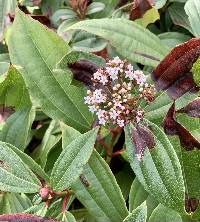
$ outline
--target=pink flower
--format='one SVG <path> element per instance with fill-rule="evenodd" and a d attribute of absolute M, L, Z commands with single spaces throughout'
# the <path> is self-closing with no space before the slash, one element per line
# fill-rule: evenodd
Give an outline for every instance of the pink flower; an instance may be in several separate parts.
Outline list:
<path fill-rule="evenodd" d="M 134 71 L 133 75 L 134 73 L 134 78 L 136 81 L 138 85 L 140 85 L 144 84 L 145 80 L 146 82 L 146 77 L 142 71 L 138 70 Z"/>

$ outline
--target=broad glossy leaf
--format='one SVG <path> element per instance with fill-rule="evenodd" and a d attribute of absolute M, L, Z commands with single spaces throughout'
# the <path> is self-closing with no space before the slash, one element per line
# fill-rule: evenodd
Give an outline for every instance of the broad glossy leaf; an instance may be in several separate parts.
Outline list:
<path fill-rule="evenodd" d="M 5 144 L 17 154 L 21 159 L 34 173 L 47 181 L 49 181 L 49 177 L 39 165 L 28 155 L 17 148 L 10 144 Z"/>
<path fill-rule="evenodd" d="M 174 221 L 175 222 L 182 222 L 182 219 L 180 215 L 175 211 L 162 205 L 163 204 L 159 204 L 153 212 L 149 219 L 149 222 L 162 222 L 160 221 L 170 222 Z"/>
<path fill-rule="evenodd" d="M 181 26 L 186 29 L 190 32 L 192 33 L 192 29 L 189 21 L 184 9 L 184 4 L 180 3 L 173 3 L 169 8 L 168 10 L 174 24 L 180 26 Z"/>
<path fill-rule="evenodd" d="M 159 127 L 154 124 L 150 122 L 145 120 L 145 132 L 144 130 L 140 132 L 132 125 L 128 125 L 125 130 L 127 150 L 130 164 L 136 175 L 139 181 L 143 186 L 145 190 L 151 194 L 158 202 L 162 203 L 166 206 L 173 208 L 180 211 L 180 212 L 184 212 L 184 194 L 185 190 L 181 168 L 180 162 L 172 145 L 165 134 Z M 141 134 L 143 131 L 146 133 Z"/>
<path fill-rule="evenodd" d="M 128 214 L 128 212 L 122 194 L 113 174 L 112 173 L 109 167 L 99 154 L 94 150 L 91 157 L 89 161 L 84 168 L 81 178 L 75 183 L 71 186 L 80 202 L 85 206 L 91 215 L 95 217 L 97 222 L 121 222 Z"/>
<path fill-rule="evenodd" d="M 187 15 L 192 29 L 192 33 L 195 35 L 193 36 L 200 37 L 199 22 L 200 24 L 200 5 L 198 0 L 188 0 L 186 3 L 184 8 Z"/>
<path fill-rule="evenodd" d="M 111 19 L 105 18 L 107 19 L 102 19 L 94 20 L 96 19 L 82 21 L 73 25 L 66 29 L 66 30 L 76 29 L 80 29 L 102 37 L 109 41 L 109 42 L 115 49 L 117 53 L 131 61 L 136 62 L 147 65 L 155 66 L 163 59 L 167 52 L 166 48 L 162 45 L 159 39 L 152 33 L 146 29 L 138 25 L 134 22 L 124 19 Z"/>
<path fill-rule="evenodd" d="M 96 139 L 99 128 L 90 131 L 84 134 L 83 134 L 76 139 L 71 142 L 67 147 L 65 147 L 57 160 L 52 171 L 51 178 L 51 184 L 53 189 L 57 191 L 61 191 L 71 186 L 71 185 L 79 176 L 82 173 L 84 165 L 87 163 L 92 153 Z"/>
<path fill-rule="evenodd" d="M 147 209 L 146 202 L 145 202 L 139 206 L 128 215 L 128 217 L 127 217 L 122 221 L 125 222 L 145 222 L 147 218 Z"/>
<path fill-rule="evenodd" d="M 5 144 L 7 143 L 0 142 L 0 190 L 4 191 L 15 192 L 34 193 L 38 191 L 39 191 L 41 185 L 40 182 L 27 166 L 15 152 L 11 149 L 10 145 Z"/>
<path fill-rule="evenodd" d="M 36 21 L 25 15 L 21 12 L 18 12 L 15 18 L 14 24 L 12 29 L 13 35 L 11 35 L 8 44 L 12 63 L 20 68 L 23 77 L 32 97 L 40 104 L 43 111 L 52 118 L 61 120 L 70 125 L 84 132 L 91 126 L 92 116 L 84 102 L 83 98 L 86 91 L 81 87 L 72 86 L 68 87 L 69 77 L 65 72 L 65 75 L 58 75 L 58 73 L 53 71 L 54 67 L 67 52 L 69 48 L 63 40 L 58 37 L 55 33 L 49 30 Z M 40 38 L 37 37 L 39 33 Z"/>
<path fill-rule="evenodd" d="M 0 214 L 6 214 L 17 213 L 21 213 L 25 210 L 32 206 L 30 199 L 24 194 L 10 193 L 1 193 L 0 196 Z"/>
<path fill-rule="evenodd" d="M 30 133 L 31 126 L 33 122 L 35 115 L 35 111 L 33 107 L 29 106 L 24 106 L 18 110 L 7 119 L 1 131 L 0 132 L 0 140 L 11 144 L 23 151 L 26 147 L 28 141 L 28 137 Z"/>

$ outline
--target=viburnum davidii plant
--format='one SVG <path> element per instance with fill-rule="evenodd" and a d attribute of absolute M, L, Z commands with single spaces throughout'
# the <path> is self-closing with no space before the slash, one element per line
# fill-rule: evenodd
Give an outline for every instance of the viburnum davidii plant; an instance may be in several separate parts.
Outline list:
<path fill-rule="evenodd" d="M 0 0 L 0 221 L 15 222 L 19 221 L 44 222 L 62 221 L 67 222 L 171 222 L 200 221 L 200 167 L 199 162 L 200 136 L 200 101 L 199 97 L 200 77 L 200 36 L 198 11 L 200 11 L 198 0 L 179 1 L 154 1 L 146 0 L 140 1 L 72 0 L 58 1 L 36 0 Z"/>

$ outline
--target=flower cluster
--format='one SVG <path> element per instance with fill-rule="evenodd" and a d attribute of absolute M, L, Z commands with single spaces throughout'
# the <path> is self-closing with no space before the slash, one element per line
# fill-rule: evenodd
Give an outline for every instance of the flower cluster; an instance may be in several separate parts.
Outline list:
<path fill-rule="evenodd" d="M 119 60 L 119 57 L 115 57 L 113 60 L 109 60 L 104 68 L 100 69 L 95 73 L 94 73 L 92 78 L 93 86 L 93 90 L 88 90 L 87 95 L 84 99 L 89 108 L 89 110 L 97 115 L 99 122 L 99 124 L 104 125 L 107 123 L 111 123 L 119 125 L 120 127 L 124 127 L 128 123 L 131 121 L 137 124 L 144 118 L 144 110 L 139 106 L 144 102 L 149 103 L 153 101 L 155 94 L 155 90 L 154 86 L 146 83 L 146 77 L 142 71 L 138 70 L 134 71 L 133 66 L 126 61 Z"/>

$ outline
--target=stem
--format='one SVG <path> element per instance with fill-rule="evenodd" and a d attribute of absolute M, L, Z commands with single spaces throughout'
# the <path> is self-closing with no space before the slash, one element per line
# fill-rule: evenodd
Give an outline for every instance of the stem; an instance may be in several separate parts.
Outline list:
<path fill-rule="evenodd" d="M 70 194 L 68 191 L 64 198 L 62 208 L 62 214 L 64 214 L 66 210 L 68 201 L 69 199 Z"/>

